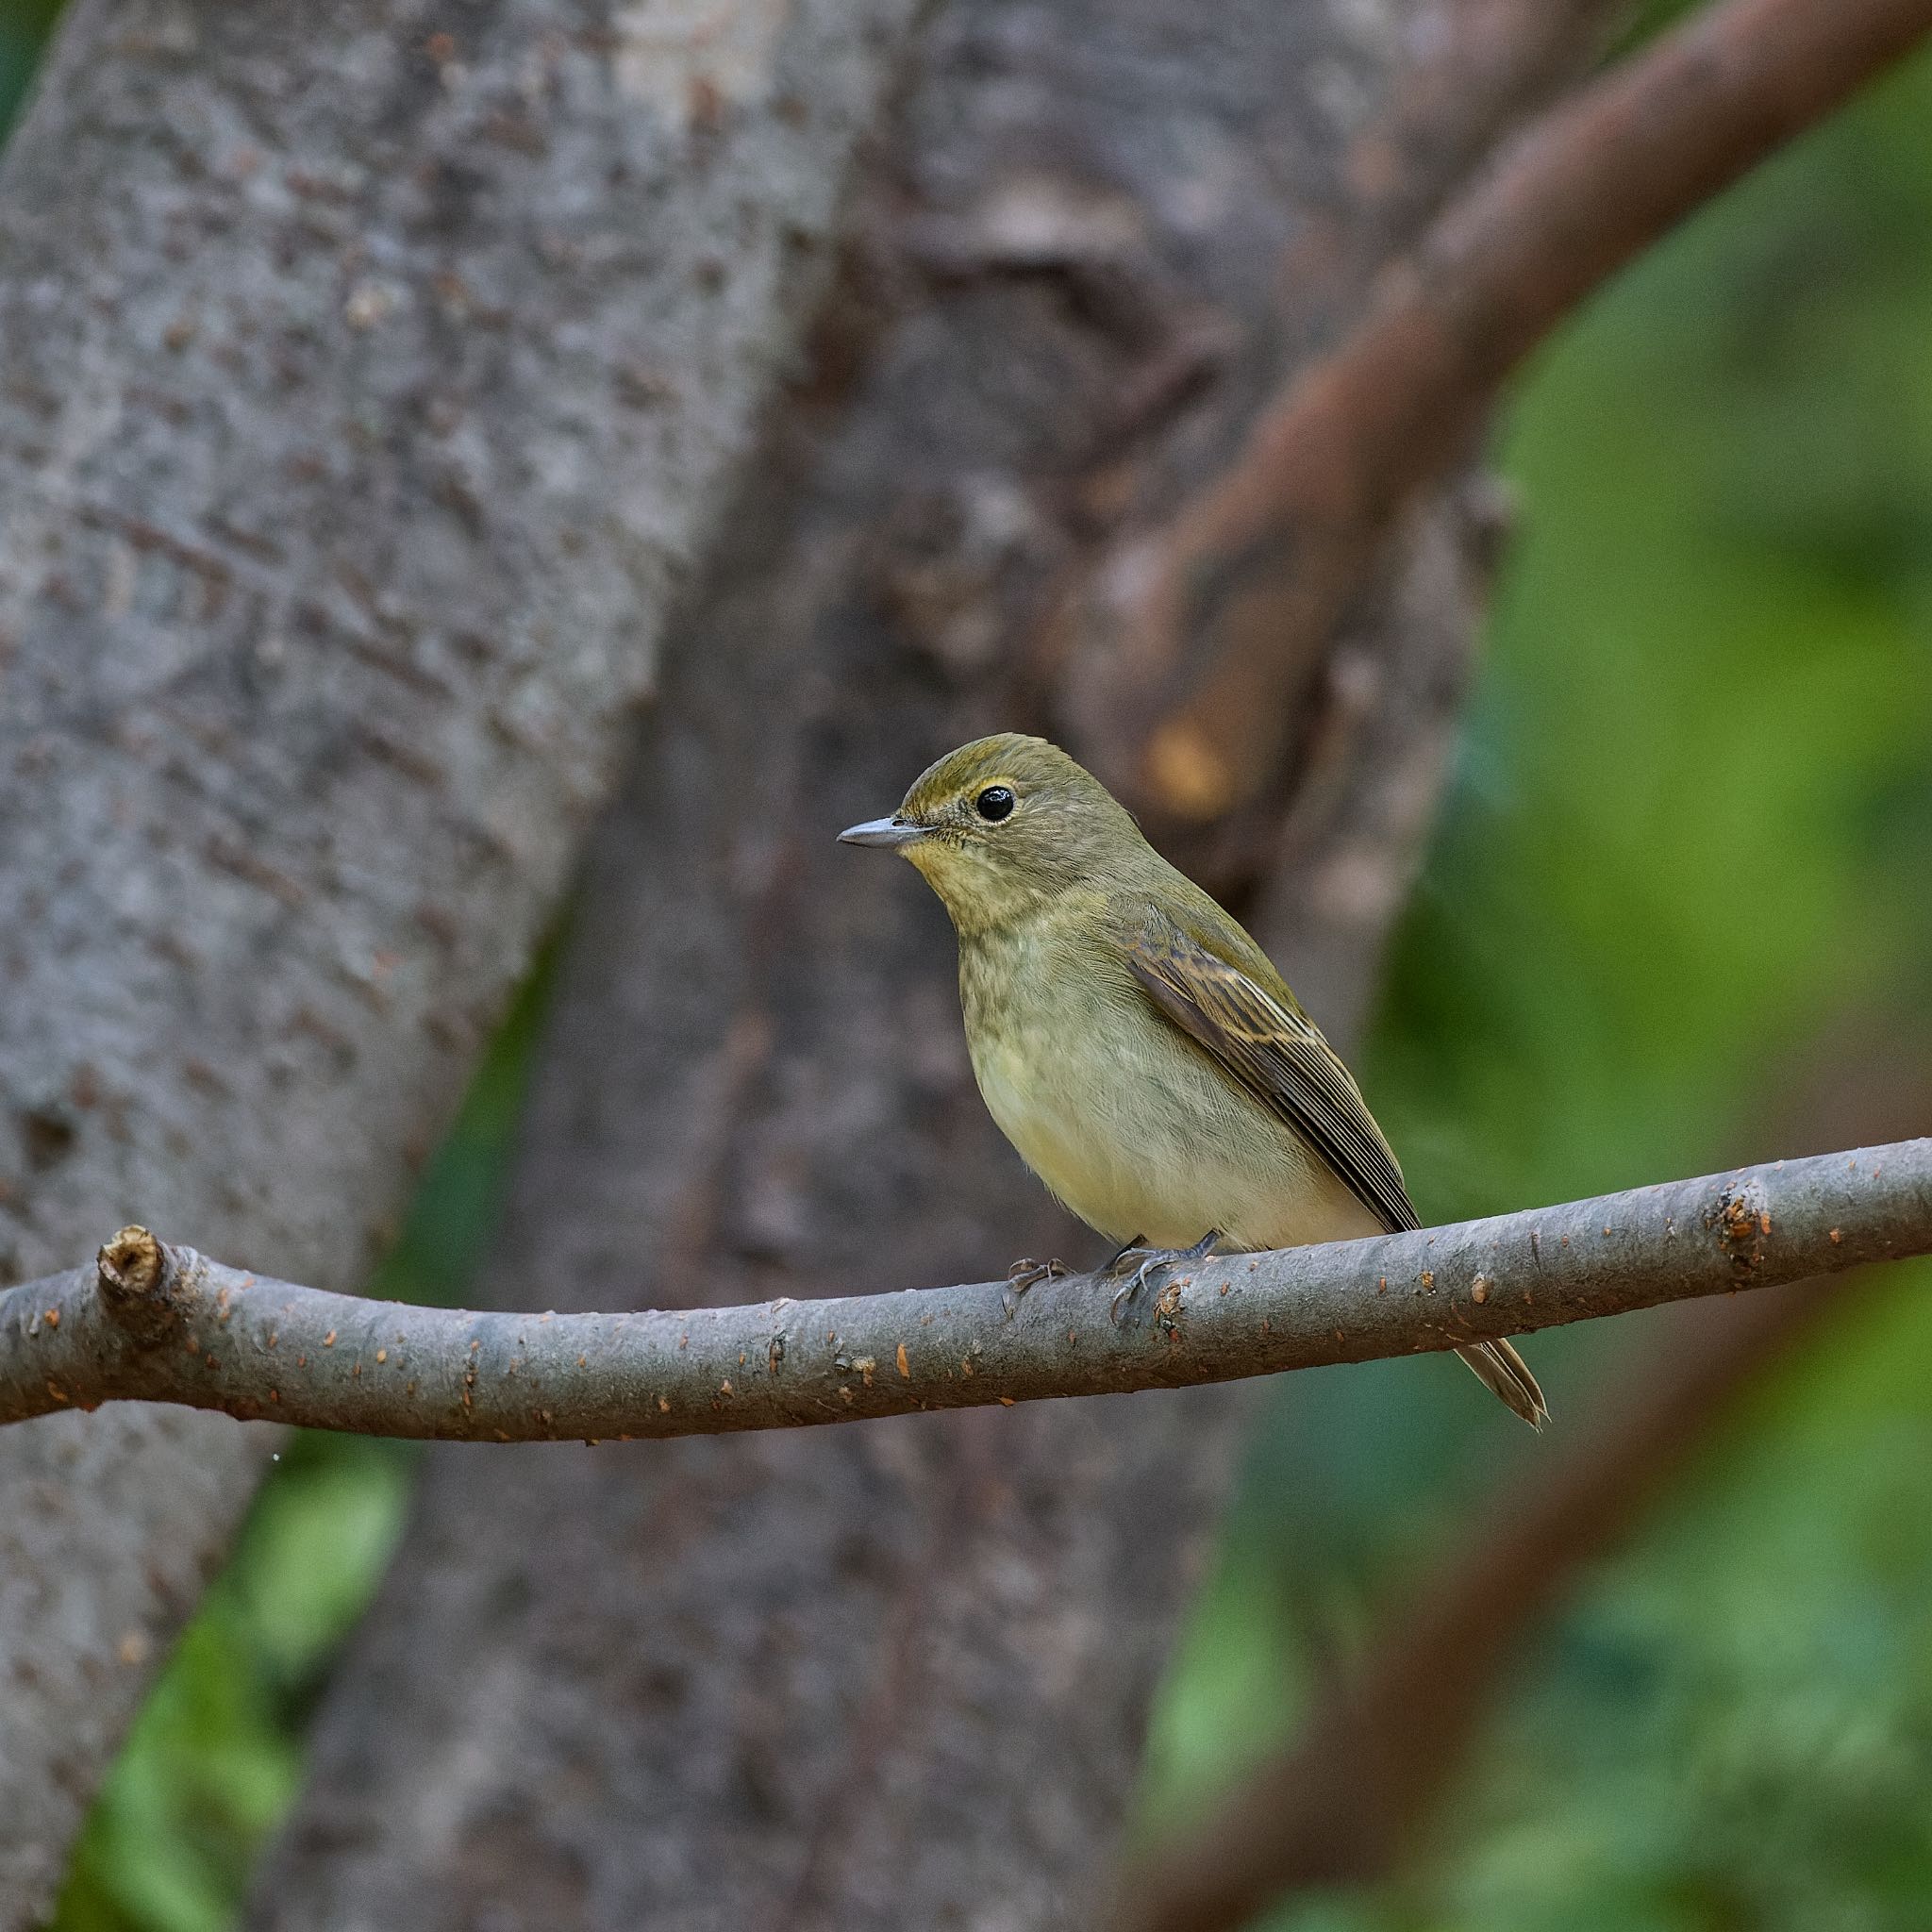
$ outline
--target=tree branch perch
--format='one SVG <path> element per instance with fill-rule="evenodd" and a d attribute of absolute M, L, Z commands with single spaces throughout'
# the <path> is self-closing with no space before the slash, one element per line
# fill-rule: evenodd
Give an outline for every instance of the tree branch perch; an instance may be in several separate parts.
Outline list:
<path fill-rule="evenodd" d="M 476 1313 L 374 1301 L 255 1277 L 126 1228 L 103 1249 L 96 1264 L 0 1294 L 0 1423 L 120 1399 L 156 1400 L 349 1432 L 476 1441 L 654 1438 L 835 1423 L 923 1410 L 1179 1386 L 1418 1352 L 1932 1252 L 1932 1138 L 1656 1186 L 1414 1233 L 1208 1261 L 1145 1292 L 1110 1324 L 1111 1286 L 1089 1274 L 1047 1280 L 1018 1298 L 1001 1282 L 797 1302 L 611 1314 Z"/>

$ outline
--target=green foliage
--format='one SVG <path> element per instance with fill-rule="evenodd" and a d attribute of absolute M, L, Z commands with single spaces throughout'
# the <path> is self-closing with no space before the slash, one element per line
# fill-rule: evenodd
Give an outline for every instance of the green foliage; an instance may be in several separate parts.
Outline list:
<path fill-rule="evenodd" d="M 1898 1387 L 1879 1400 L 1868 1365 L 1902 1350 L 1922 1362 L 1932 1323 L 1897 1294 L 1807 1368 L 1788 1377 L 1638 1548 L 1585 1595 L 1497 1725 L 1457 1827 L 1458 1840 L 1397 1910 L 1364 1916 L 1363 1927 L 1412 1924 L 1507 1932 L 1559 1925 L 1780 1932 L 1902 1932 L 1924 1925 L 1932 1887 L 1932 1478 L 1924 1391 Z"/>
<path fill-rule="evenodd" d="M 30 83 L 45 39 L 58 12 L 62 0 L 0 0 L 0 130 L 4 130 L 10 123 Z"/>
<path fill-rule="evenodd" d="M 90 1818 L 55 1924 L 67 1932 L 211 1932 L 231 1923 L 238 1891 L 258 1841 L 293 1798 L 300 1780 L 302 1726 L 329 1662 L 379 1580 L 401 1519 L 410 1458 L 397 1444 L 309 1437 L 298 1439 L 254 1509 L 236 1554 L 186 1632 Z"/>
<path fill-rule="evenodd" d="M 1574 322 L 1520 387 L 1500 452 L 1524 504 L 1448 807 L 1396 954 L 1364 1078 L 1426 1217 L 1462 1215 L 1932 1125 L 1932 58 L 1921 58 L 1690 225 Z M 1265 1923 L 1279 1932 L 1907 1932 L 1932 1907 L 1932 1311 L 1922 1268 L 1839 1324 L 1734 1417 L 1668 1506 L 1532 1644 L 1413 1872 L 1385 1891 L 1287 1907 Z M 1374 1606 L 1449 1549 L 1477 1489 L 1541 1450 L 1438 1361 L 1293 1377 L 1257 1447 L 1223 1562 L 1158 1725 L 1151 1790 L 1181 1813 L 1241 1759 L 1290 1730 L 1324 1658 L 1349 1652 Z M 1634 1343 L 1637 1321 L 1540 1338 L 1530 1346 L 1557 1418 Z"/>

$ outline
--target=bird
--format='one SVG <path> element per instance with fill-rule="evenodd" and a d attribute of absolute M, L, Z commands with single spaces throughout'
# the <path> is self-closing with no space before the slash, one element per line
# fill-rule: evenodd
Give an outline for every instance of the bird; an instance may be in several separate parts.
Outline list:
<path fill-rule="evenodd" d="M 1105 786 L 1058 745 L 1010 731 L 978 739 L 941 757 L 913 782 L 894 813 L 844 829 L 841 842 L 899 852 L 941 898 L 957 932 L 961 1006 L 971 1065 L 989 1112 L 1028 1167 L 1073 1213 L 1117 1247 L 1108 1272 L 1131 1295 L 1155 1271 L 1216 1253 L 1254 1252 L 1421 1227 L 1399 1164 L 1352 1075 L 1255 941 L 1215 900 L 1160 856 Z M 1549 1411 L 1536 1378 L 1509 1341 L 1497 1339 L 1457 1350 L 1479 1379 L 1518 1416 L 1540 1429 Z M 1058 1264 L 1015 1264 L 1021 1289 Z"/>

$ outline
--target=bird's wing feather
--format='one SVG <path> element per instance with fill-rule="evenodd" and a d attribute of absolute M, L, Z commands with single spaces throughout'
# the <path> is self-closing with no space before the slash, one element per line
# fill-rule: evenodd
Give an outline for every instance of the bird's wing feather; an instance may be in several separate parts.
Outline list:
<path fill-rule="evenodd" d="M 1391 1230 L 1419 1228 L 1420 1222 L 1392 1153 L 1370 1114 L 1351 1075 L 1310 1019 L 1274 996 L 1250 974 L 1216 956 L 1164 916 L 1151 910 L 1147 921 L 1131 925 L 1123 937 L 1130 972 L 1159 1011 L 1210 1055 L 1315 1149 L 1361 1203 Z"/>

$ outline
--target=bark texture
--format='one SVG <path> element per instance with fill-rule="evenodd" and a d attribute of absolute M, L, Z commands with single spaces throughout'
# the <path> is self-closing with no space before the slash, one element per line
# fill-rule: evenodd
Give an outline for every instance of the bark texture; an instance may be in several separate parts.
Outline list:
<path fill-rule="evenodd" d="M 1697 12 L 1545 119 L 1454 208 L 1385 284 L 1371 318 L 1338 355 L 1301 371 L 1261 412 L 1241 456 L 1171 525 L 1103 561 L 1086 603 L 1086 642 L 1075 667 L 1080 708 L 1105 755 L 1097 769 L 1131 805 L 1158 811 L 1171 828 L 1236 814 L 1265 795 L 1298 685 L 1402 504 L 1457 462 L 1506 375 L 1594 288 L 1731 181 L 1818 121 L 1932 30 L 1932 0 L 1725 0 Z"/>
<path fill-rule="evenodd" d="M 151 1218 L 218 1252 L 346 1289 L 362 1277 L 545 920 L 589 813 L 607 794 L 678 566 L 713 518 L 726 470 L 792 345 L 855 135 L 873 122 L 912 0 L 801 0 L 789 9 L 720 2 L 697 19 L 598 0 L 75 1 L 0 179 L 0 1281 L 40 1274 L 110 1220 Z M 73 1828 L 148 1674 L 245 1503 L 265 1441 L 207 1420 L 135 1413 L 39 1422 L 0 1447 L 0 1925 L 25 1925 L 47 1900 Z"/>
<path fill-rule="evenodd" d="M 253 1275 L 125 1228 L 94 1265 L 0 1292 L 0 1423 L 14 1423 L 72 1405 L 144 1398 L 349 1432 L 475 1442 L 645 1440 L 818 1426 L 925 1412 L 1184 1387 L 1433 1350 L 1932 1253 L 1932 1140 L 1924 1139 L 1755 1167 L 1374 1239 L 1206 1259 L 1165 1270 L 1128 1292 L 1104 1274 L 1062 1274 L 1020 1291 L 1001 1281 L 691 1308 L 582 1312 L 446 1309 L 368 1300 Z"/>
<path fill-rule="evenodd" d="M 1236 445 L 1258 395 L 1354 310 L 1365 274 L 1437 201 L 1482 139 L 1391 139 L 1484 103 L 1506 119 L 1522 88 L 1442 99 L 1398 86 L 1412 30 L 1459 9 L 1185 5 L 1179 0 L 961 0 L 937 25 L 891 148 L 872 171 L 841 292 L 670 662 L 635 787 L 595 847 L 486 1299 L 578 1307 L 625 1287 L 663 1305 L 701 1279 L 722 1300 L 952 1277 L 1085 1240 L 1055 1215 L 983 1115 L 963 1054 L 944 917 L 912 877 L 831 843 L 838 827 L 888 808 L 927 758 L 977 730 L 1053 721 L 1056 639 L 1038 620 L 1048 591 L 1120 517 L 1174 497 Z M 1066 1926 L 1090 1915 L 1137 1767 L 1144 1711 L 1224 1490 L 1241 1402 L 1227 1391 L 1190 1392 L 597 1451 L 433 1452 L 402 1554 L 319 1719 L 311 1788 L 255 1890 L 252 1925 L 323 1928 Z M 1362 808 L 1360 862 L 1380 882 L 1406 880 L 1422 810 L 1398 808 L 1352 764 L 1370 744 L 1432 771 L 1467 651 L 1468 551 L 1448 513 L 1422 519 L 1401 583 L 1445 613 L 1407 632 L 1393 590 L 1357 624 L 1357 651 L 1379 677 L 1373 725 L 1327 735 L 1326 790 L 1300 849 L 1309 865 L 1337 849 L 1323 815 Z M 1338 979 L 1366 977 L 1394 887 L 1379 900 L 1336 895 L 1310 941 Z M 1394 152 L 1430 158 L 1399 194 L 1359 158 Z M 1318 678 L 1310 733 L 1338 700 Z"/>

